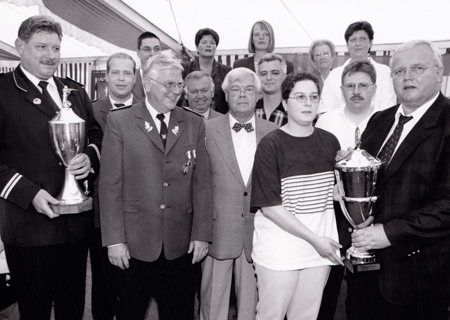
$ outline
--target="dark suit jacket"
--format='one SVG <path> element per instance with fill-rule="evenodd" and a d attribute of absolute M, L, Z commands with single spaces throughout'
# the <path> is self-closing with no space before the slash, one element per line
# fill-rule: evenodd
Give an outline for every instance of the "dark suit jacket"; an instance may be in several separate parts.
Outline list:
<path fill-rule="evenodd" d="M 30 82 L 18 66 L 14 71 L 0 76 L 0 140 L 1 144 L 0 155 L 0 198 L 0 224 L 2 240 L 7 243 L 18 246 L 41 246 L 61 243 L 80 239 L 84 237 L 86 220 L 91 213 L 70 214 L 51 219 L 35 210 L 32 201 L 40 189 L 44 189 L 56 198 L 62 188 L 65 170 L 54 152 L 51 142 L 48 123 L 56 114 L 37 87 Z M 78 90 L 71 93 L 68 98 L 75 113 L 86 121 L 86 138 L 84 152 L 89 156 L 95 172 L 99 171 L 99 160 L 94 147 L 88 145 L 88 138 L 90 144 L 94 144 L 101 150 L 102 132 L 94 117 L 90 99 L 81 85 L 69 79 L 55 78 L 55 82 L 61 95 L 64 85 Z"/>
<path fill-rule="evenodd" d="M 95 100 L 92 104 L 95 118 L 100 125 L 103 131 L 104 131 L 107 122 L 107 118 L 109 113 L 113 107 L 110 100 L 109 96 L 106 97 L 106 98 L 96 101 Z M 135 104 L 140 101 L 134 96 L 133 97 L 133 102 L 131 103 Z"/>
<path fill-rule="evenodd" d="M 144 91 L 142 79 L 141 74 L 141 69 L 137 69 L 136 72 L 136 79 L 132 92 L 133 95 L 136 100 L 139 101 L 143 100 L 145 97 L 145 91 Z"/>
<path fill-rule="evenodd" d="M 380 287 L 384 298 L 389 302 L 404 304 L 419 303 L 422 296 L 449 294 L 450 246 L 450 101 L 441 94 L 408 135 L 395 153 L 385 173 L 383 182 L 380 187 L 381 196 L 376 202 L 374 211 L 375 223 L 382 223 L 387 236 L 393 246 L 376 252 L 384 263 L 384 269 L 380 274 Z M 399 106 L 396 106 L 374 114 L 362 136 L 362 148 L 373 155 L 377 155 L 394 122 L 394 116 Z"/>
<path fill-rule="evenodd" d="M 233 65 L 233 69 L 240 67 L 244 67 L 250 69 L 255 72 L 254 60 L 254 56 L 250 56 L 252 57 L 244 58 L 240 59 L 235 61 Z M 293 63 L 287 60 L 286 59 L 287 69 L 287 74 L 294 72 L 294 68 Z"/>
<path fill-rule="evenodd" d="M 247 261 L 251 262 L 252 242 L 254 227 L 254 214 L 250 212 L 251 176 L 247 185 L 243 181 L 235 153 L 230 129 L 229 114 L 206 121 L 206 139 L 211 169 L 213 202 L 213 237 L 208 254 L 217 259 L 231 259 L 238 258 L 244 250 Z M 278 128 L 274 123 L 255 117 L 255 127 L 257 144 L 267 133 Z"/>
<path fill-rule="evenodd" d="M 102 240 L 104 246 L 126 242 L 132 257 L 146 262 L 155 261 L 159 256 L 164 245 L 165 258 L 171 260 L 186 254 L 191 240 L 211 241 L 212 212 L 211 207 L 211 184 L 209 164 L 205 144 L 205 124 L 203 118 L 185 109 L 177 108 L 171 111 L 166 148 L 164 149 L 159 133 L 144 101 L 140 102 L 132 107 L 110 112 L 103 142 L 99 190 Z M 187 163 L 189 150 L 191 158 L 196 153 L 196 164 L 184 176 L 182 166 Z"/>

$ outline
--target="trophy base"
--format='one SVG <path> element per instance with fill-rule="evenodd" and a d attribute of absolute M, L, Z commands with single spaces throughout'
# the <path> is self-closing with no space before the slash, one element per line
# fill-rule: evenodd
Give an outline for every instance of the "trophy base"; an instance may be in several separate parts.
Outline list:
<path fill-rule="evenodd" d="M 93 198 L 89 198 L 79 203 L 66 203 L 62 200 L 59 205 L 56 205 L 50 204 L 51 209 L 56 213 L 61 214 L 75 214 L 91 210 L 93 207 Z"/>
<path fill-rule="evenodd" d="M 345 265 L 350 272 L 356 273 L 381 270 L 382 266 L 380 262 L 376 259 L 375 255 L 368 252 L 358 252 L 354 247 L 350 247 L 346 253 L 346 258 L 344 262 Z"/>

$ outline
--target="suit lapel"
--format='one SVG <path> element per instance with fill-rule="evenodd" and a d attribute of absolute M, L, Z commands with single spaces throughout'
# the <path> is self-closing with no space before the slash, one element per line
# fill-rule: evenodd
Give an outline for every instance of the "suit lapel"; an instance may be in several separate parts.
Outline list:
<path fill-rule="evenodd" d="M 215 133 L 214 139 L 219 150 L 221 154 L 227 165 L 233 174 L 243 187 L 245 187 L 245 184 L 243 180 L 237 160 L 235 152 L 229 124 L 229 113 L 227 116 L 221 117 Z"/>
<path fill-rule="evenodd" d="M 175 109 L 171 111 L 169 124 L 168 128 L 168 132 L 165 151 L 166 149 L 166 154 L 170 151 L 175 144 L 178 139 L 182 134 L 185 128 L 184 123 L 184 119 L 182 114 L 184 111 L 177 107 Z"/>
<path fill-rule="evenodd" d="M 145 104 L 145 100 L 139 102 L 136 106 L 132 107 L 134 109 L 134 113 L 136 124 L 148 138 L 152 141 L 154 145 L 158 148 L 164 153 L 164 147 L 160 136 L 157 128 Z"/>
<path fill-rule="evenodd" d="M 385 181 L 395 173 L 403 164 L 417 147 L 420 144 L 432 133 L 426 129 L 434 127 L 437 123 L 440 116 L 443 110 L 441 100 L 443 96 L 441 93 L 436 100 L 426 112 L 405 138 L 395 153 L 389 165 L 386 170 L 384 177 Z"/>
<path fill-rule="evenodd" d="M 16 86 L 21 90 L 26 92 L 25 98 L 33 105 L 39 109 L 51 118 L 55 117 L 56 113 L 52 106 L 47 103 L 43 95 L 39 90 L 25 75 L 20 68 L 20 65 L 14 70 L 13 74 Z"/>

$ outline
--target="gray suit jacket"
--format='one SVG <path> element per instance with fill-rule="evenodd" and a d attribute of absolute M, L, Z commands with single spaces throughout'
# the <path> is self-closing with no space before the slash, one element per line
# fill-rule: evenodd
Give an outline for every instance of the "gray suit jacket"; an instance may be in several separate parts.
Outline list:
<path fill-rule="evenodd" d="M 251 177 L 247 186 L 244 184 L 234 150 L 229 123 L 229 114 L 206 121 L 206 140 L 212 180 L 213 210 L 213 224 L 212 243 L 209 248 L 209 255 L 217 259 L 233 259 L 239 257 L 243 249 L 247 260 L 251 263 L 252 241 L 254 226 L 254 214 L 250 212 Z M 268 133 L 278 128 L 274 123 L 255 117 L 257 143 Z"/>

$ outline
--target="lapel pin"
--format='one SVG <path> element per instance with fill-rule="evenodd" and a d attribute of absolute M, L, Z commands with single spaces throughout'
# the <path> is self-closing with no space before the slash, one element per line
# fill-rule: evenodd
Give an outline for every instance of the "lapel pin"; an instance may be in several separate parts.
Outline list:
<path fill-rule="evenodd" d="M 173 133 L 177 136 L 177 135 L 179 132 L 179 126 L 175 126 L 172 130 Z"/>
<path fill-rule="evenodd" d="M 40 105 L 42 101 L 40 100 L 42 99 L 36 98 L 33 100 L 33 103 L 36 105 Z"/>
<path fill-rule="evenodd" d="M 148 123 L 150 122 L 145 121 L 145 130 L 146 128 L 147 132 L 149 132 L 154 128 Z"/>

